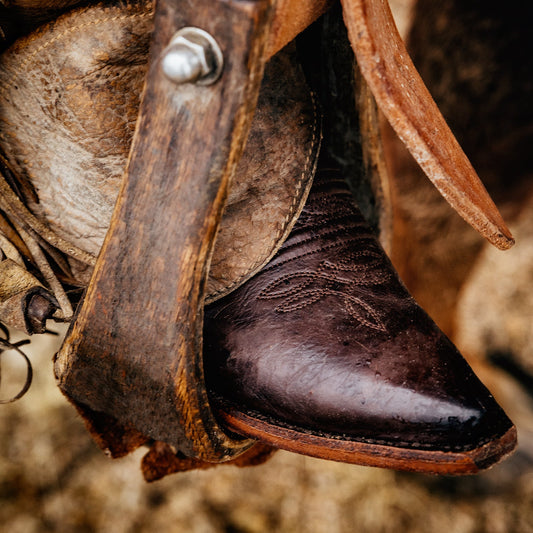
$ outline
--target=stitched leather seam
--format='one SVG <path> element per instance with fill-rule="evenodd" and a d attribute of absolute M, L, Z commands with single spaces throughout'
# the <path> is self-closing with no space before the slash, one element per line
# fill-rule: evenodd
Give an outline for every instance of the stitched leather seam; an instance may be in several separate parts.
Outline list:
<path fill-rule="evenodd" d="M 358 237 L 350 238 L 339 242 L 339 241 L 326 245 L 322 246 L 318 248 L 301 253 L 292 257 L 287 258 L 278 261 L 274 264 L 270 264 L 261 272 L 266 272 L 285 264 L 298 259 L 317 253 L 317 252 L 330 250 L 350 243 L 365 239 L 371 239 L 371 242 L 373 242 L 374 236 L 369 233 L 368 234 L 362 235 Z"/>
<path fill-rule="evenodd" d="M 361 219 L 360 221 L 354 221 L 353 214 L 338 215 L 340 216 L 333 218 L 326 215 L 322 216 L 322 222 L 325 226 L 326 230 L 321 232 L 316 223 L 312 218 L 317 215 L 314 213 L 303 213 L 299 219 L 291 234 L 291 241 L 293 236 L 306 232 L 306 230 L 313 229 L 317 237 L 328 236 L 341 232 L 344 230 L 351 230 L 359 226 L 366 226 L 365 222 Z M 328 228 L 330 224 L 342 225 L 342 227 L 337 228 L 334 230 L 327 229 Z"/>
<path fill-rule="evenodd" d="M 315 235 L 298 238 L 298 232 L 293 235 L 288 243 L 286 243 L 280 255 L 280 258 L 295 248 L 322 241 L 335 240 L 345 242 L 351 242 L 359 238 L 361 239 L 370 238 L 371 234 L 362 232 L 357 235 L 351 236 L 350 232 L 354 232 L 358 229 L 367 229 L 365 223 L 355 223 L 350 225 L 346 225 L 340 228 L 336 228 L 335 230 L 328 230 L 321 232 L 317 231 Z M 324 218 L 324 225 L 336 222 Z"/>
<path fill-rule="evenodd" d="M 389 447 L 399 447 L 417 450 L 463 452 L 475 449 L 474 447 L 442 444 L 436 445 L 428 443 L 421 443 L 398 440 L 389 441 L 382 439 L 359 437 L 352 436 L 345 434 L 331 434 L 324 431 L 319 431 L 297 426 L 280 419 L 274 419 L 265 415 L 254 409 L 248 408 L 244 410 L 242 404 L 238 407 L 217 395 L 213 394 L 220 405 L 224 407 L 224 412 L 231 412 L 232 408 L 238 413 L 243 413 L 248 416 L 263 422 L 268 425 L 272 425 L 285 428 L 292 431 L 318 437 L 339 441 L 355 442 L 381 445 Z M 477 443 L 476 448 L 484 445 L 493 439 L 490 437 L 486 437 Z"/>
<path fill-rule="evenodd" d="M 338 263 L 332 263 L 331 261 L 327 260 L 324 261 L 324 265 L 331 269 L 339 271 L 350 272 L 360 272 L 367 269 L 367 265 L 363 265 L 353 264 L 349 263 L 347 259 L 343 259 Z M 382 258 L 380 256 L 377 252 L 373 252 L 369 250 L 364 251 L 349 253 L 349 259 L 358 259 L 364 257 L 371 257 L 378 261 Z"/>
<path fill-rule="evenodd" d="M 290 206 L 289 211 L 282 223 L 273 242 L 277 244 L 285 232 L 288 225 L 295 213 L 300 202 L 300 192 L 302 187 L 310 165 L 319 133 L 318 120 L 318 113 L 315 95 L 312 91 L 310 94 L 313 108 L 313 125 L 312 136 L 304 167 L 296 186 L 296 193 Z M 211 303 L 219 294 L 229 293 L 232 289 L 240 284 L 266 260 L 263 258 L 254 263 L 254 265 L 230 284 L 206 296 Z"/>
<path fill-rule="evenodd" d="M 291 238 L 290 241 L 294 240 L 297 242 L 288 242 L 283 249 L 283 255 L 292 249 L 321 239 L 328 239 L 341 237 L 350 230 L 354 230 L 357 228 L 362 228 L 366 229 L 366 224 L 362 221 L 360 222 L 354 222 L 350 224 L 343 225 L 342 227 L 331 230 L 328 229 L 322 232 L 318 231 L 313 235 L 299 239 L 295 239 Z M 372 236 L 368 233 L 361 233 L 361 234 L 353 237 L 349 237 L 346 242 L 357 240 L 358 237 L 363 238 Z M 330 224 L 337 222 L 336 220 L 324 218 L 322 222 Z M 308 230 L 310 223 L 306 227 Z M 311 224 L 315 227 L 316 227 L 316 224 Z"/>
<path fill-rule="evenodd" d="M 319 301 L 329 294 L 328 292 L 322 289 L 311 289 L 306 291 L 303 291 L 288 298 L 286 300 L 283 304 L 278 305 L 275 309 L 276 312 L 283 313 L 287 313 L 300 310 Z M 295 302 L 301 301 L 301 295 L 309 296 L 309 298 L 298 303 Z"/>
<path fill-rule="evenodd" d="M 316 198 L 309 202 L 294 228 L 295 233 L 312 226 L 315 233 L 319 233 L 319 228 L 325 225 L 327 227 L 333 224 L 338 226 L 343 221 L 345 226 L 335 228 L 335 230 L 327 230 L 337 232 L 342 231 L 343 227 L 351 229 L 355 226 L 361 224 L 366 226 L 366 222 L 362 216 L 354 211 L 353 198 L 350 193 L 337 193 L 326 197 Z M 320 217 L 320 223 L 316 222 L 316 217 Z M 328 233 L 321 233 L 321 235 L 328 235 Z"/>
<path fill-rule="evenodd" d="M 337 265 L 329 261 L 323 261 L 316 270 L 311 272 L 303 271 L 286 274 L 270 282 L 257 296 L 257 300 L 267 300 L 284 299 L 274 310 L 279 313 L 287 313 L 303 309 L 329 296 L 335 297 L 342 301 L 345 310 L 356 320 L 364 326 L 384 332 L 388 331 L 379 314 L 369 303 L 348 292 L 359 286 L 380 285 L 390 278 L 390 273 L 379 268 L 380 256 L 376 253 L 367 250 L 348 255 L 350 262 L 356 257 L 374 258 L 371 262 L 358 265 Z M 360 276 L 352 279 L 340 277 L 343 272 L 357 272 Z M 318 283 L 323 286 L 316 288 L 309 287 L 314 283 Z M 315 249 L 311 253 L 320 253 L 322 249 Z M 290 283 L 296 280 L 296 284 L 291 287 Z M 327 272 L 329 268 L 333 269 L 333 273 Z M 345 288 L 344 292 L 341 287 Z"/>
<path fill-rule="evenodd" d="M 330 289 L 315 289 L 299 290 L 294 294 L 286 298 L 284 302 L 278 305 L 274 310 L 279 313 L 289 313 L 303 309 L 329 296 L 337 297 L 342 300 L 347 312 L 355 319 L 365 326 L 385 333 L 387 329 L 378 312 L 369 304 L 357 297 L 343 292 Z M 363 308 L 374 321 L 367 319 L 364 315 L 357 307 Z M 259 296 L 258 299 L 274 299 L 277 297 L 263 298 Z"/>
<path fill-rule="evenodd" d="M 276 299 L 280 297 L 296 294 L 303 288 L 309 285 L 312 279 L 317 279 L 321 276 L 316 272 L 311 272 L 307 273 L 303 272 L 297 272 L 295 273 L 287 274 L 282 276 L 271 283 L 258 294 L 258 299 L 267 300 Z M 275 287 L 298 278 L 303 278 L 302 282 L 298 285 L 292 288 L 284 290 L 276 291 Z M 270 291 L 266 290 L 270 287 Z"/>
<path fill-rule="evenodd" d="M 153 16 L 153 9 L 145 13 L 139 13 L 124 15 L 107 16 L 81 24 L 77 26 L 71 27 L 46 41 L 37 47 L 22 63 L 17 66 L 17 71 L 12 73 L 12 77 L 3 83 L 0 92 L 0 96 L 4 96 L 10 86 L 20 73 L 20 71 L 29 64 L 38 54 L 51 45 L 67 36 L 86 28 L 108 22 L 142 19 Z"/>
<path fill-rule="evenodd" d="M 343 267 L 334 264 L 328 261 L 325 261 L 319 266 L 317 271 L 311 272 L 303 271 L 286 274 L 278 278 L 272 282 L 258 294 L 258 299 L 267 300 L 274 299 L 295 294 L 309 285 L 312 280 L 322 280 L 350 285 L 366 286 L 368 285 L 381 284 L 388 280 L 391 276 L 389 272 L 383 271 L 376 275 L 370 267 L 376 265 L 356 265 L 352 267 Z M 325 268 L 343 272 L 351 272 L 371 274 L 368 278 L 344 279 L 338 277 L 325 271 Z M 277 287 L 299 278 L 303 281 L 292 288 L 285 288 L 280 290 L 276 290 Z M 361 252 L 353 255 L 358 257 L 367 256 L 372 253 Z"/>
<path fill-rule="evenodd" d="M 378 312 L 369 304 L 357 297 L 350 295 L 344 295 L 344 300 L 348 313 L 362 324 L 372 329 L 375 329 L 382 332 L 386 332 L 387 329 Z M 373 318 L 373 322 L 367 319 L 353 304 L 356 304 L 361 307 Z"/>

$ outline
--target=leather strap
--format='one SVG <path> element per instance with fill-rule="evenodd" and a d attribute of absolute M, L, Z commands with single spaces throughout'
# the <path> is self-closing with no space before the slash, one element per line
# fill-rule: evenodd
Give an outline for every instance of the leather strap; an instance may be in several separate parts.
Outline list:
<path fill-rule="evenodd" d="M 202 340 L 203 300 L 207 270 L 226 195 L 227 184 L 242 153 L 263 72 L 272 11 L 270 3 L 265 0 L 232 2 L 199 0 L 193 4 L 171 0 L 159 0 L 157 4 L 149 70 L 136 131 L 122 188 L 104 246 L 98 260 L 87 294 L 56 361 L 56 371 L 61 389 L 76 402 L 112 416 L 123 424 L 133 426 L 149 437 L 169 443 L 187 455 L 213 462 L 225 461 L 249 448 L 253 441 L 234 439 L 224 434 L 211 414 L 203 381 Z M 199 27 L 212 35 L 221 47 L 225 60 L 224 72 L 220 80 L 212 86 L 175 85 L 165 78 L 160 68 L 161 53 L 176 31 L 185 26 Z"/>

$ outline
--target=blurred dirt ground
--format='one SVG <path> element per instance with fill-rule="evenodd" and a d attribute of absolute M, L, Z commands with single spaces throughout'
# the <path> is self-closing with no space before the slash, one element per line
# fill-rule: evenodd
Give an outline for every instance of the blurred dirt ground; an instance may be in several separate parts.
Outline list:
<path fill-rule="evenodd" d="M 285 532 L 289 533 L 384 532 L 480 533 L 533 532 L 533 464 L 527 448 L 484 474 L 458 478 L 415 475 L 317 460 L 280 451 L 265 465 L 253 468 L 219 467 L 212 470 L 174 475 L 154 484 L 146 484 L 141 477 L 139 463 L 142 451 L 120 460 L 109 460 L 91 441 L 80 419 L 57 390 L 52 374 L 51 357 L 60 340 L 50 337 L 26 349 L 35 366 L 35 381 L 28 394 L 18 402 L 0 407 L 0 530 L 13 533 L 54 532 L 171 532 L 226 533 Z M 13 375 L 22 362 L 6 353 L 2 368 L 5 377 Z M 526 393 L 516 397 L 519 402 L 532 401 Z"/>

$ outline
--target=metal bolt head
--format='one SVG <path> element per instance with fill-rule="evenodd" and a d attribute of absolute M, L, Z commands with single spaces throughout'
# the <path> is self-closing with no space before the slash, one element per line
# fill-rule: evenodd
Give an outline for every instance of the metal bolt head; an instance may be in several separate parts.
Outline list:
<path fill-rule="evenodd" d="M 166 51 L 162 61 L 162 67 L 163 71 L 168 78 L 176 83 L 193 83 L 210 72 L 209 66 L 208 66 L 203 48 L 184 39 L 181 39 L 174 42 Z"/>
<path fill-rule="evenodd" d="M 161 62 L 161 66 L 166 77 L 177 84 L 192 83 L 207 85 L 214 83 L 220 76 L 223 65 L 223 57 L 219 47 L 213 37 L 206 32 L 197 28 L 187 27 L 178 31 L 164 50 Z"/>

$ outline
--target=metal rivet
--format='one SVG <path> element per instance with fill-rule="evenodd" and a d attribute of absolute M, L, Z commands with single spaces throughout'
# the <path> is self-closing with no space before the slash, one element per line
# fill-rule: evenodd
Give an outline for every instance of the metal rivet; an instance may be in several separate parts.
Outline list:
<path fill-rule="evenodd" d="M 178 84 L 191 83 L 206 85 L 214 83 L 220 76 L 223 66 L 223 58 L 222 53 L 215 39 L 208 33 L 198 28 L 186 27 L 177 32 L 163 52 L 161 63 L 163 71 L 167 78 Z"/>

